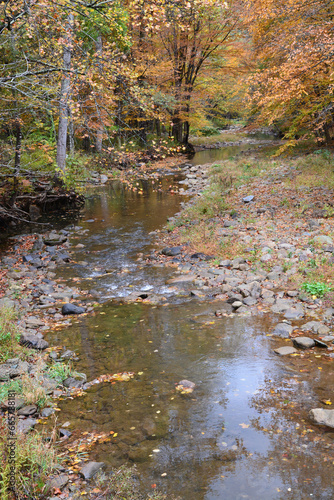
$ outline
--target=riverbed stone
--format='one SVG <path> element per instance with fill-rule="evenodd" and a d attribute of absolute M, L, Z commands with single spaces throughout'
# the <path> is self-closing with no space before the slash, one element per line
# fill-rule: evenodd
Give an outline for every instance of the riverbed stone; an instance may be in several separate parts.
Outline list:
<path fill-rule="evenodd" d="M 282 356 L 293 354 L 298 352 L 296 349 L 290 346 L 285 346 L 278 348 L 274 349 L 274 352 L 279 355 Z"/>
<path fill-rule="evenodd" d="M 34 415 L 37 411 L 37 406 L 35 405 L 27 405 L 29 406 L 25 406 L 18 410 L 17 414 L 20 415 L 26 416 L 30 416 Z"/>
<path fill-rule="evenodd" d="M 287 309 L 284 315 L 285 318 L 288 319 L 294 319 L 294 320 L 303 318 L 304 316 L 304 311 L 302 307 L 303 306 L 297 306 L 295 307 L 294 307 Z"/>
<path fill-rule="evenodd" d="M 311 321 L 301 326 L 301 330 L 304 331 L 311 331 L 314 333 L 321 335 L 325 335 L 329 333 L 330 329 L 324 324 L 318 321 Z"/>
<path fill-rule="evenodd" d="M 29 333 L 22 333 L 20 339 L 20 344 L 25 346 L 31 348 L 38 350 L 43 350 L 49 347 L 49 346 L 48 342 L 36 335 Z"/>
<path fill-rule="evenodd" d="M 81 314 L 85 313 L 85 308 L 83 307 L 81 307 L 71 303 L 67 303 L 62 306 L 62 314 L 65 315 L 74 315 Z"/>
<path fill-rule="evenodd" d="M 69 476 L 66 474 L 62 474 L 48 480 L 46 483 L 46 491 L 51 491 L 54 489 L 62 489 L 67 485 L 69 480 Z"/>
<path fill-rule="evenodd" d="M 84 465 L 81 469 L 79 473 L 85 480 L 89 480 L 90 479 L 105 465 L 104 462 L 97 462 L 91 461 Z"/>
<path fill-rule="evenodd" d="M 56 245 L 60 245 L 66 242 L 67 241 L 67 237 L 64 235 L 52 232 L 47 235 L 43 236 L 43 241 L 45 245 L 53 246 Z"/>
<path fill-rule="evenodd" d="M 289 337 L 293 330 L 293 327 L 290 325 L 286 323 L 281 323 L 277 324 L 272 333 L 276 336 L 278 337 L 285 338 L 289 338 Z"/>
<path fill-rule="evenodd" d="M 56 412 L 55 408 L 50 407 L 46 407 L 41 410 L 41 417 L 48 417 L 55 413 Z"/>
<path fill-rule="evenodd" d="M 333 241 L 332 238 L 326 235 L 319 235 L 314 237 L 314 242 L 319 245 L 321 246 L 328 245 L 333 245 Z"/>
<path fill-rule="evenodd" d="M 309 412 L 309 416 L 311 420 L 315 423 L 320 425 L 324 425 L 329 427 L 334 428 L 334 410 L 328 410 L 320 408 L 315 408 L 317 409 L 313 409 Z"/>
<path fill-rule="evenodd" d="M 297 347 L 303 349 L 311 348 L 315 346 L 315 344 L 314 340 L 308 337 L 298 337 L 293 339 L 293 344 Z"/>
<path fill-rule="evenodd" d="M 31 430 L 33 429 L 37 422 L 37 420 L 33 418 L 25 418 L 27 419 L 22 419 L 18 420 L 17 427 L 17 432 L 19 433 L 26 434 Z"/>
<path fill-rule="evenodd" d="M 182 250 L 182 246 L 177 246 L 175 247 L 167 247 L 162 250 L 161 253 L 166 256 L 175 256 L 180 255 Z"/>
<path fill-rule="evenodd" d="M 253 297 L 247 297 L 243 299 L 243 303 L 247 306 L 252 306 L 256 304 L 257 304 L 257 300 Z"/>

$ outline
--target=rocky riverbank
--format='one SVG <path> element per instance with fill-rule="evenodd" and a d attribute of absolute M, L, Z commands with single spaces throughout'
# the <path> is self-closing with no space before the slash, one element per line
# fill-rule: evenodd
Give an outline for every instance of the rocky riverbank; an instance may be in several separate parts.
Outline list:
<path fill-rule="evenodd" d="M 197 166 L 185 165 L 183 169 L 186 179 L 180 183 L 188 188 L 179 191 L 192 196 L 191 200 L 184 204 L 183 210 L 169 221 L 167 227 L 160 235 L 160 249 L 149 258 L 175 267 L 178 275 L 169 283 L 185 288 L 191 296 L 200 300 L 217 300 L 217 307 L 214 319 L 230 315 L 242 315 L 267 314 L 273 319 L 274 327 L 268 334 L 275 342 L 273 348 L 278 356 L 289 356 L 316 357 L 318 363 L 332 364 L 334 360 L 334 309 L 333 305 L 334 221 L 332 212 L 334 191 L 326 185 L 301 185 L 298 176 L 304 183 L 305 175 L 297 168 L 295 163 L 270 161 L 259 175 L 235 183 L 234 174 L 224 170 L 224 164 L 219 166 L 205 165 Z M 318 409 L 311 409 L 309 416 L 313 422 L 332 428 L 334 410 L 327 409 L 334 401 L 333 385 L 327 383 L 323 405 Z M 252 169 L 260 159 L 246 157 L 246 170 Z M 217 205 L 217 188 L 224 203 L 224 209 Z M 217 169 L 221 180 L 217 184 Z M 333 379 L 333 369 L 328 373 Z"/>

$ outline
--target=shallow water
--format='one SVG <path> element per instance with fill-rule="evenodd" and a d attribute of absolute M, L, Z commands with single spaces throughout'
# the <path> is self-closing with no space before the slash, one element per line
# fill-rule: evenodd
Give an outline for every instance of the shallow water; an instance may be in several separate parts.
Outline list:
<path fill-rule="evenodd" d="M 205 303 L 189 299 L 188 291 L 162 306 L 143 304 L 121 304 L 111 298 L 150 287 L 168 297 L 170 288 L 165 281 L 174 274 L 172 269 L 144 265 L 136 260 L 138 252 L 150 252 L 153 240 L 149 233 L 165 224 L 167 218 L 179 210 L 182 197 L 168 193 L 168 186 L 173 180 L 165 179 L 160 190 L 148 180 L 141 196 L 125 188 L 119 183 L 94 189 L 79 223 L 84 233 L 71 239 L 72 243 L 81 242 L 86 248 L 76 251 L 75 260 L 89 262 L 88 268 L 76 263 L 60 269 L 60 274 L 73 285 L 71 278 L 79 276 L 81 288 L 94 289 L 101 303 L 95 315 L 75 318 L 72 327 L 47 334 L 47 340 L 53 345 L 62 345 L 77 352 L 81 360 L 74 366 L 91 380 L 102 374 L 131 371 L 136 375 L 128 382 L 105 383 L 94 386 L 83 397 L 59 402 L 62 411 L 58 416 L 58 422 L 71 421 L 71 428 L 83 431 L 116 432 L 118 436 L 105 444 L 96 445 L 91 456 L 111 467 L 125 463 L 138 465 L 142 491 L 151 490 L 152 484 L 169 495 L 175 494 L 186 500 L 285 499 L 302 500 L 306 498 L 333 499 L 332 450 L 333 434 L 311 427 L 306 414 L 310 408 L 317 407 L 326 385 L 334 383 L 332 367 L 329 363 L 319 370 L 312 360 L 296 358 L 284 359 L 275 357 L 272 349 L 277 343 L 266 336 L 271 329 L 273 319 L 259 315 L 252 317 L 215 318 L 214 313 L 220 302 Z M 175 391 L 175 383 L 185 378 L 197 384 L 192 395 L 183 395 Z M 107 268 L 113 272 L 100 278 Z"/>

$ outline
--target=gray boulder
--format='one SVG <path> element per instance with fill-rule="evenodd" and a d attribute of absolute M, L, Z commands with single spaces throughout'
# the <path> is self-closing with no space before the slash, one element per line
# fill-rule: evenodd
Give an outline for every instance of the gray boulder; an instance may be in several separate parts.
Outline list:
<path fill-rule="evenodd" d="M 95 462 L 91 461 L 86 464 L 82 467 L 80 471 L 80 475 L 86 480 L 88 480 L 92 478 L 103 466 L 104 468 L 104 462 Z"/>
<path fill-rule="evenodd" d="M 295 348 L 288 346 L 285 346 L 275 349 L 274 350 L 275 353 L 281 356 L 289 355 L 298 352 Z"/>
<path fill-rule="evenodd" d="M 314 423 L 321 425 L 323 425 L 334 428 L 334 410 L 328 410 L 320 408 L 316 408 L 318 409 L 313 409 L 309 412 L 309 416 Z"/>
<path fill-rule="evenodd" d="M 306 337 L 298 337 L 293 339 L 293 344 L 297 347 L 303 349 L 311 348 L 315 346 L 315 343 L 313 339 Z"/>
<path fill-rule="evenodd" d="M 62 306 L 62 314 L 65 315 L 83 314 L 85 312 L 85 308 L 81 307 L 71 303 L 67 303 Z"/>
<path fill-rule="evenodd" d="M 286 323 L 278 323 L 272 333 L 276 336 L 278 337 L 285 338 L 289 338 L 289 337 L 293 330 L 293 327 L 290 325 Z"/>

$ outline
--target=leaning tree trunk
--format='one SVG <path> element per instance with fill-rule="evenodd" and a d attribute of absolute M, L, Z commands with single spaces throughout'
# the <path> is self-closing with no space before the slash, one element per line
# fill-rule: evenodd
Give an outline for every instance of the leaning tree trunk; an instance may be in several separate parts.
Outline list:
<path fill-rule="evenodd" d="M 64 173 L 66 169 L 66 154 L 67 136 L 69 117 L 68 103 L 70 94 L 70 86 L 71 82 L 70 77 L 71 60 L 72 42 L 73 14 L 69 13 L 68 15 L 66 28 L 67 32 L 63 55 L 63 61 L 65 72 L 61 84 L 59 108 L 59 120 L 57 146 L 57 167 Z"/>

